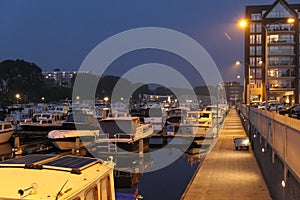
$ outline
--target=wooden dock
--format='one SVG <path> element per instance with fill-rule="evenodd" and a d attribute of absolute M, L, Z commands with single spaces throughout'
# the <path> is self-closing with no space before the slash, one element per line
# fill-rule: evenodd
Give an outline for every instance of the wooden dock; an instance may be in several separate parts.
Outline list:
<path fill-rule="evenodd" d="M 246 136 L 239 117 L 235 109 L 231 109 L 225 120 L 220 136 L 216 144 L 213 148 L 210 153 L 207 154 L 203 162 L 199 167 L 191 181 L 187 187 L 181 199 L 186 200 L 214 199 L 218 200 L 239 199 L 265 199 L 263 200 L 271 199 L 269 192 L 252 151 L 253 150 L 242 150 L 236 151 L 233 138 L 237 136 Z"/>

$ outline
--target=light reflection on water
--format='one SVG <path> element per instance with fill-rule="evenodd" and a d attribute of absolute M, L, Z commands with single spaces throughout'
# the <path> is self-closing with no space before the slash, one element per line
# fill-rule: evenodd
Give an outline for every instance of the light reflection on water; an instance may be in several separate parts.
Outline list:
<path fill-rule="evenodd" d="M 153 199 L 157 200 L 162 199 L 162 200 L 169 199 L 175 200 L 180 199 L 182 195 L 199 165 L 200 164 L 199 155 L 193 155 L 183 154 L 182 156 L 170 165 L 162 169 L 152 172 L 144 173 L 139 182 L 135 187 L 128 189 L 118 189 L 117 192 L 128 193 L 133 194 L 137 186 L 140 194 L 146 199 Z M 166 149 L 166 153 L 170 154 L 178 153 L 179 149 Z"/>

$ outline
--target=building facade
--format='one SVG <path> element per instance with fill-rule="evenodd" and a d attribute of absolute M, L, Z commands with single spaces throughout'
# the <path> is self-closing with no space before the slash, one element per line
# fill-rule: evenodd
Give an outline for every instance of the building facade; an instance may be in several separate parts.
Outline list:
<path fill-rule="evenodd" d="M 224 82 L 224 85 L 226 94 L 226 98 L 227 102 L 231 105 L 235 105 L 243 101 L 243 85 L 242 87 L 241 83 L 235 81 L 233 82 Z"/>
<path fill-rule="evenodd" d="M 300 4 L 289 4 L 284 0 L 277 0 L 271 5 L 246 6 L 246 19 L 248 24 L 245 30 L 245 87 L 245 102 L 249 103 L 256 100 L 264 101 L 271 100 L 278 100 L 284 103 L 291 104 L 299 103 L 299 36 L 299 26 Z"/>
<path fill-rule="evenodd" d="M 76 77 L 77 73 L 76 71 L 65 71 L 55 70 L 52 72 L 42 72 L 43 75 L 45 79 L 53 80 L 57 86 L 69 88 L 71 88 L 73 84 L 74 78 Z"/>

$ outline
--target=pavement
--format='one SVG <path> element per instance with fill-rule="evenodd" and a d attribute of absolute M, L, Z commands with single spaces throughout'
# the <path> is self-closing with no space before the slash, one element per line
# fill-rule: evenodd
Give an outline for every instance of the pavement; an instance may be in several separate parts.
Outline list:
<path fill-rule="evenodd" d="M 244 130 L 238 114 L 236 110 L 232 108 L 225 119 L 224 124 L 221 130 L 220 136 L 215 145 L 207 155 L 202 163 L 199 167 L 190 183 L 187 187 L 181 199 L 184 200 L 200 200 L 204 199 L 215 200 L 244 199 L 266 200 L 271 199 L 268 189 L 262 175 L 255 157 L 252 150 L 235 150 L 234 137 L 239 136 L 247 136 Z"/>

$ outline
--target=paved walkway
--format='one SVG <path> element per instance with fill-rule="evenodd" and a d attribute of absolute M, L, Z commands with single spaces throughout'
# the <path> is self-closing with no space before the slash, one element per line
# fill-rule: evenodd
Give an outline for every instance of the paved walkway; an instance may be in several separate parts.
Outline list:
<path fill-rule="evenodd" d="M 251 148 L 249 151 L 243 150 L 236 151 L 234 144 L 233 137 L 238 136 L 244 136 L 246 135 L 237 112 L 235 109 L 231 109 L 226 117 L 221 134 L 216 144 L 209 154 L 206 157 L 202 164 L 198 169 L 182 197 L 183 200 L 194 200 L 207 199 L 209 200 L 248 199 L 264 200 L 271 199 L 270 195 Z"/>

